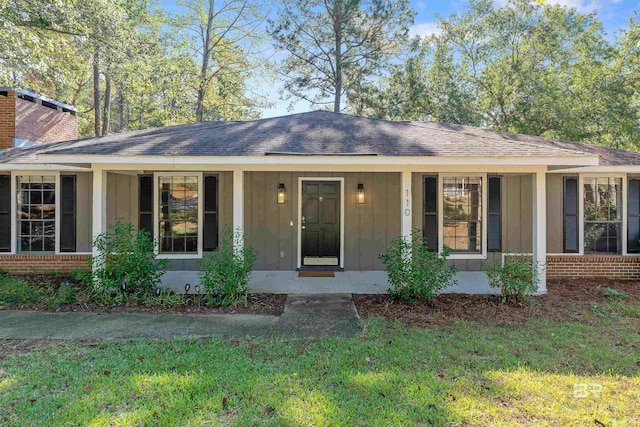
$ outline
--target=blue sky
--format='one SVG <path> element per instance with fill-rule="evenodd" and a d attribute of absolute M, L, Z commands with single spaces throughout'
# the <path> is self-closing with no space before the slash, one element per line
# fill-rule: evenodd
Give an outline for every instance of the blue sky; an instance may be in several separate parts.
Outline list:
<path fill-rule="evenodd" d="M 640 11 L 640 0 L 545 0 L 551 4 L 558 4 L 575 8 L 581 13 L 597 12 L 609 37 L 613 37 L 617 31 L 627 26 L 627 21 L 634 11 Z M 436 14 L 445 17 L 451 14 L 464 11 L 467 7 L 467 1 L 461 0 L 448 1 L 438 0 L 411 0 L 410 4 L 417 13 L 414 25 L 411 30 L 412 35 L 428 35 L 438 31 L 436 21 Z M 288 114 L 289 101 L 279 100 L 277 81 L 275 85 L 269 84 L 267 88 L 262 87 L 257 88 L 260 93 L 268 97 L 269 101 L 276 104 L 271 108 L 262 111 L 263 118 Z M 176 4 L 176 0 L 160 0 L 160 5 L 170 13 L 178 12 L 180 8 Z M 307 103 L 300 101 L 293 107 L 293 112 L 309 111 L 309 107 Z M 507 0 L 494 0 L 497 5 L 504 4 Z"/>

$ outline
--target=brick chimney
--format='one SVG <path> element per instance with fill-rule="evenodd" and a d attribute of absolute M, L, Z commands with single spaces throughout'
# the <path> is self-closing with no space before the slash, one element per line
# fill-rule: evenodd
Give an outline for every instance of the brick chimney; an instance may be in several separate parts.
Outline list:
<path fill-rule="evenodd" d="M 0 88 L 0 150 L 20 146 L 27 146 L 36 143 L 48 143 L 74 139 L 78 138 L 77 123 L 77 109 L 73 106 L 50 99 L 36 93 L 16 88 Z"/>

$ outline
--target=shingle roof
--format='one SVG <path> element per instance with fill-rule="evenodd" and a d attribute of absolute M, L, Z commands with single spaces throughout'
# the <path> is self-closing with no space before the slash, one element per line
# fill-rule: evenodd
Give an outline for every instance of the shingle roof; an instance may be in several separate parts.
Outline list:
<path fill-rule="evenodd" d="M 158 156 L 165 155 L 196 156 L 261 156 L 277 153 L 286 153 L 302 155 L 335 154 L 350 155 L 375 154 L 381 156 L 526 157 L 587 156 L 600 155 L 603 164 L 640 164 L 640 153 L 629 152 L 536 137 L 491 131 L 472 127 L 430 122 L 410 122 L 388 121 L 323 111 L 313 112 L 242 122 L 208 122 L 160 128 L 50 144 L 44 146 L 9 150 L 0 157 L 0 162 L 25 161 L 36 154 L 82 155 Z"/>

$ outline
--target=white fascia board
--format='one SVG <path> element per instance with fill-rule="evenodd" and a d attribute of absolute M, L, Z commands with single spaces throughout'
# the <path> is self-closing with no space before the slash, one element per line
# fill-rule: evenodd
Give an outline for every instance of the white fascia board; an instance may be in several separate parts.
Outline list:
<path fill-rule="evenodd" d="M 597 166 L 600 159 L 596 156 L 556 156 L 538 157 L 532 156 L 512 157 L 494 156 L 488 157 L 422 156 L 253 156 L 134 156 L 92 155 L 78 156 L 47 154 L 39 154 L 38 163 L 96 163 L 108 165 L 123 164 L 131 164 L 144 165 L 148 164 L 171 165 L 209 164 L 232 165 L 396 165 L 412 166 L 427 165 L 463 165 L 488 166 L 507 165 L 530 166 Z"/>
<path fill-rule="evenodd" d="M 605 165 L 601 166 L 575 167 L 555 167 L 549 169 L 548 173 L 558 173 L 562 174 L 567 173 L 640 173 L 640 165 Z"/>
<path fill-rule="evenodd" d="M 91 171 L 91 167 L 85 167 L 73 166 L 61 164 L 53 164 L 46 162 L 48 163 L 4 163 L 0 164 L 0 171 L 11 171 L 15 170 L 34 171 Z"/>

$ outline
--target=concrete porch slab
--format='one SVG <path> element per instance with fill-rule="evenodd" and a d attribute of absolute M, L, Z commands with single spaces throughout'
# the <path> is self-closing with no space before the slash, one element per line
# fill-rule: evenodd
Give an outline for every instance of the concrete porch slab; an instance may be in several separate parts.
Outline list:
<path fill-rule="evenodd" d="M 299 277 L 298 271 L 268 271 L 258 270 L 253 272 L 249 285 L 250 292 L 259 293 L 304 294 L 386 294 L 389 288 L 388 277 L 384 271 L 355 271 L 335 272 L 335 277 Z M 443 293 L 494 294 L 500 291 L 489 287 L 486 274 L 481 271 L 459 271 L 456 276 L 459 285 L 446 288 Z M 195 293 L 199 279 L 197 271 L 169 271 L 162 277 L 162 285 L 179 293 L 184 293 L 185 283 L 191 284 L 189 293 Z"/>

